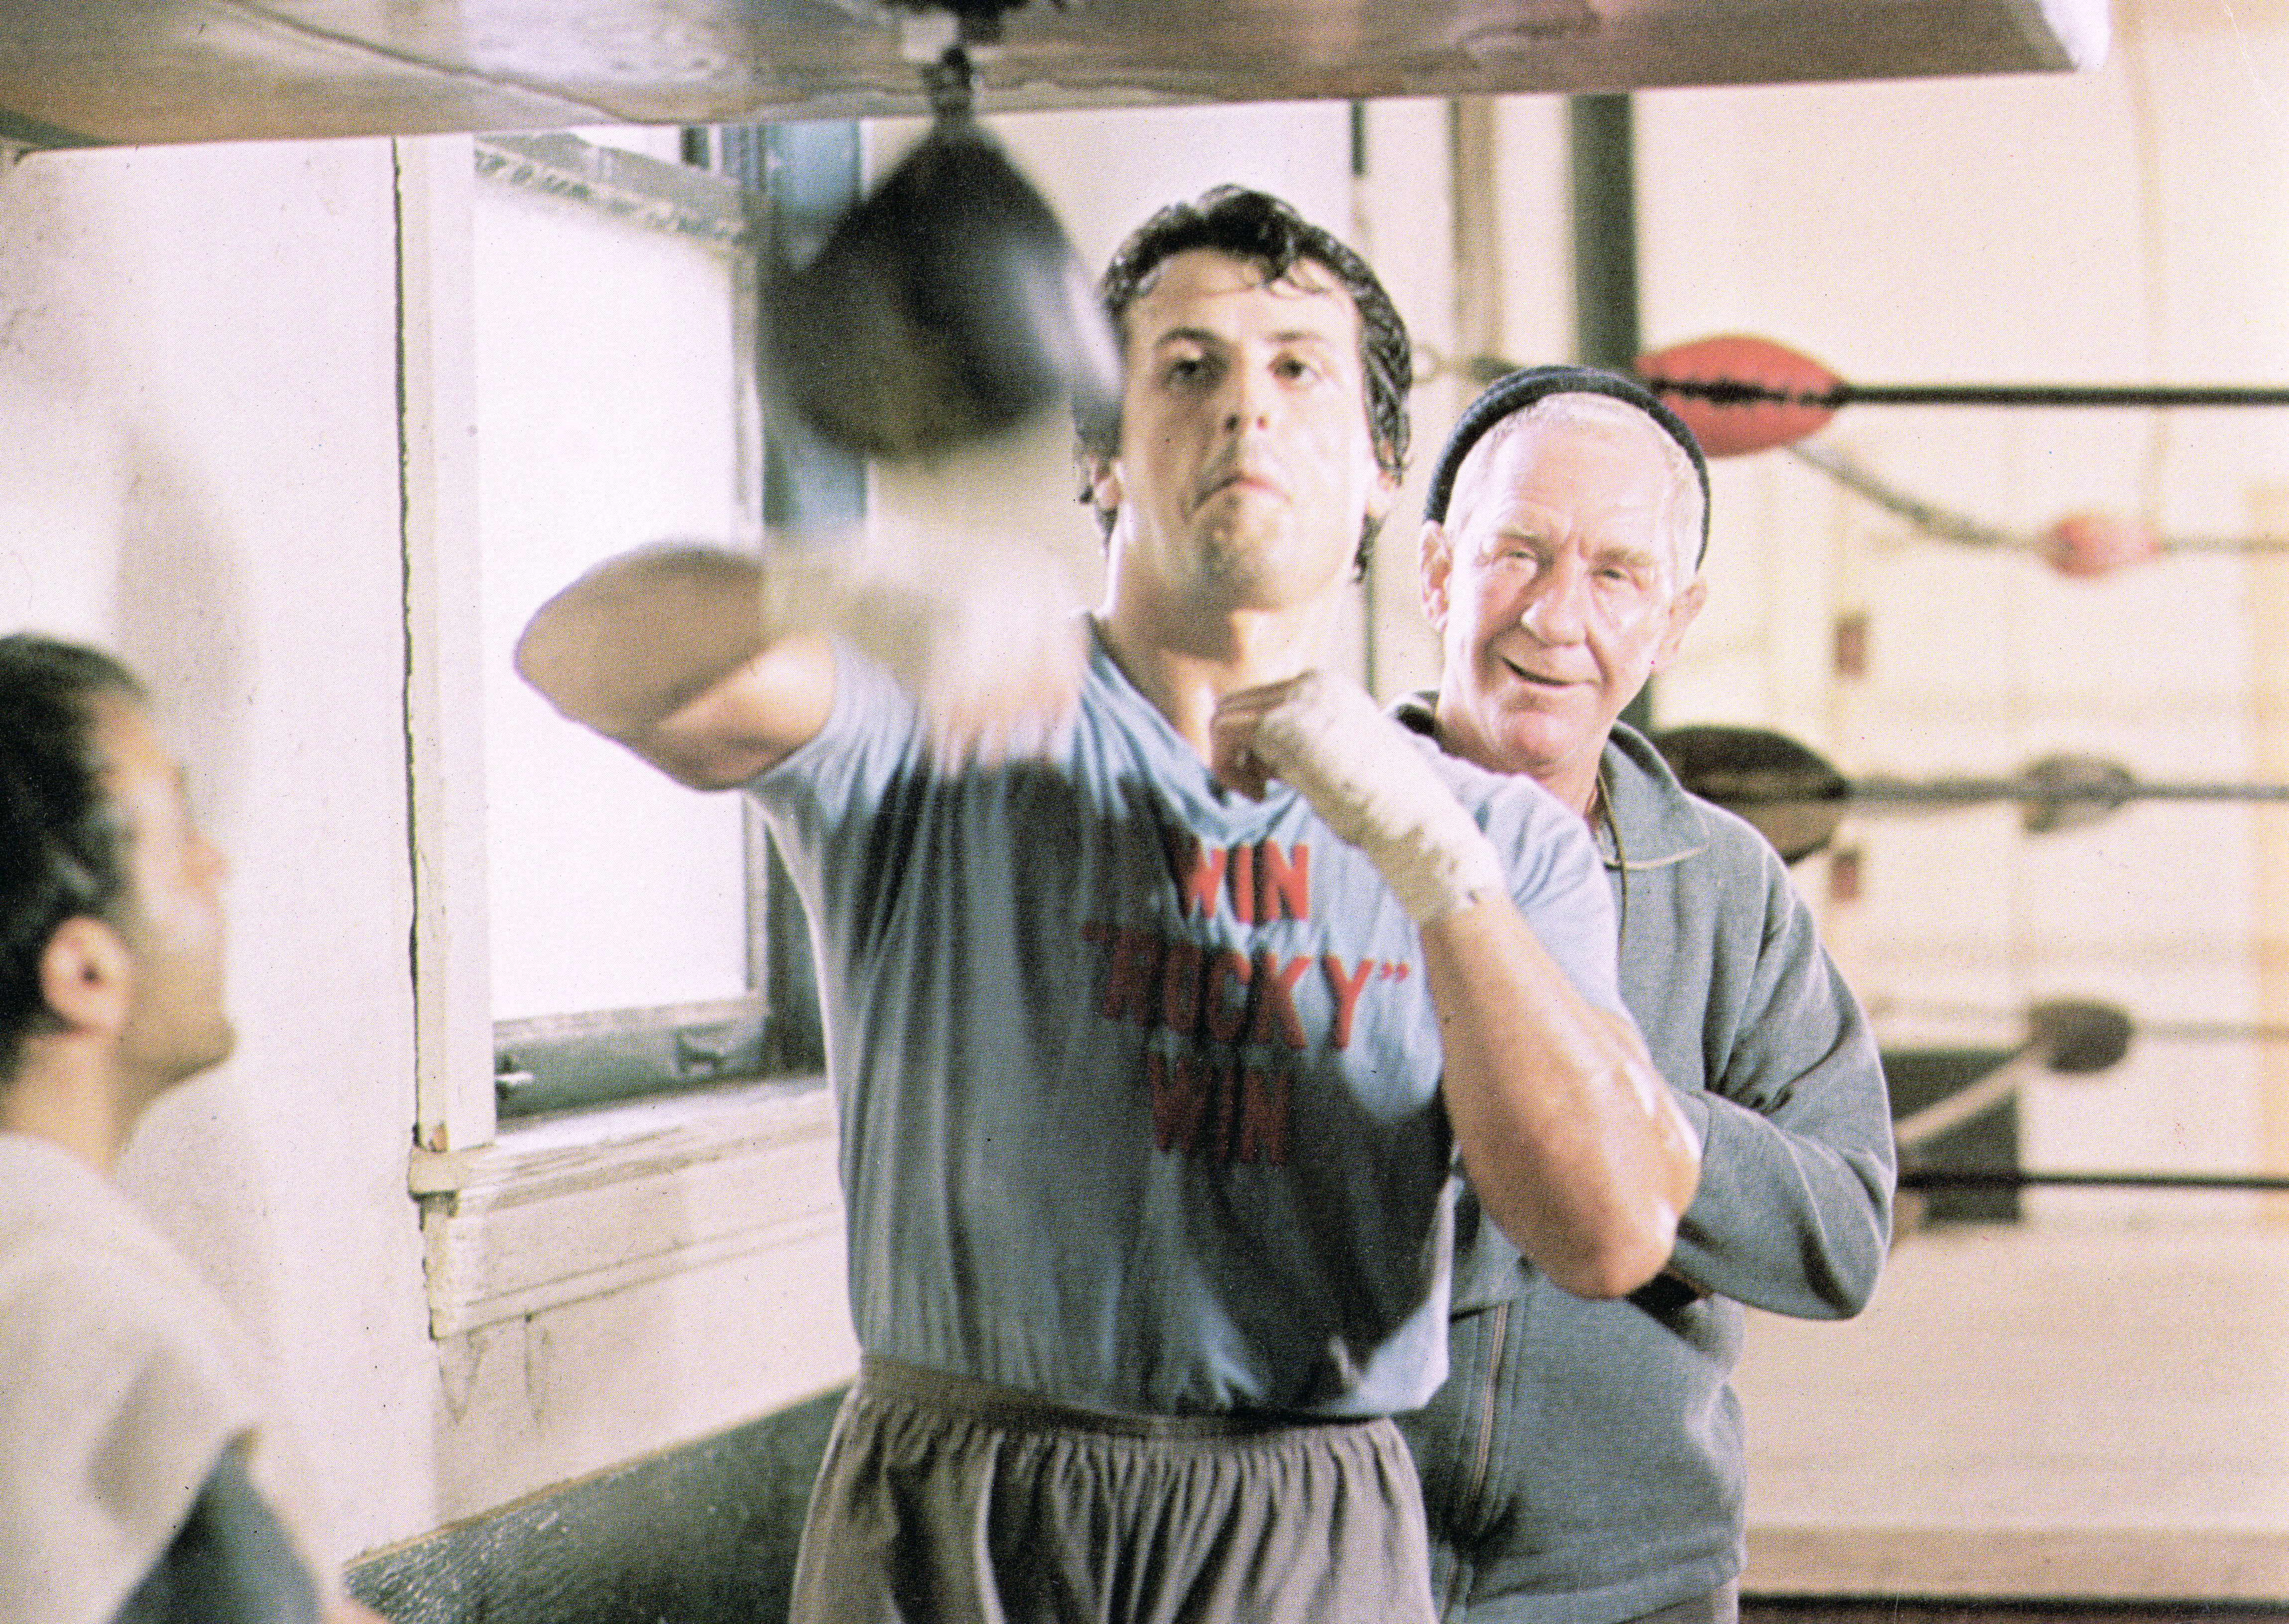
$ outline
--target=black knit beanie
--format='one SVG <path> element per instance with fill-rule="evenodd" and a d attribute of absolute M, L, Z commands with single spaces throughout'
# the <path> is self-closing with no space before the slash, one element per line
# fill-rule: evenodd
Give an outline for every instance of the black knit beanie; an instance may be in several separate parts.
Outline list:
<path fill-rule="evenodd" d="M 1710 529 L 1710 491 L 1706 459 L 1690 427 L 1669 407 L 1637 380 L 1619 373 L 1576 365 L 1555 364 L 1522 369 L 1505 375 L 1487 388 L 1463 414 L 1452 430 L 1435 465 L 1425 504 L 1425 517 L 1443 523 L 1456 474 L 1470 450 L 1495 424 L 1551 394 L 1585 392 L 1617 399 L 1644 412 L 1685 450 L 1699 481 L 1703 498 L 1700 549 L 1695 560 L 1696 570 L 1706 555 Z"/>

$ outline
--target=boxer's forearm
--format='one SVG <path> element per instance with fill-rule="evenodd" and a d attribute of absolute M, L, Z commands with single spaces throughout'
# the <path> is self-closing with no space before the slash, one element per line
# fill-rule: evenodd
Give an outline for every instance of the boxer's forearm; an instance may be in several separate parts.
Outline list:
<path fill-rule="evenodd" d="M 743 784 L 818 734 L 833 706 L 836 637 L 881 665 L 917 699 L 940 755 L 953 761 L 1034 748 L 1073 708 L 1087 662 L 1077 597 L 1046 548 L 1016 545 L 871 557 L 833 551 L 772 553 L 766 563 L 716 550 L 684 546 L 645 549 L 600 566 L 544 606 L 527 628 L 517 651 L 517 669 L 567 715 L 624 744 L 682 783 L 706 790 Z"/>
<path fill-rule="evenodd" d="M 795 634 L 766 614 L 762 571 L 754 560 L 712 548 L 651 547 L 607 561 L 574 582 L 535 614 L 520 640 L 515 657 L 518 672 L 566 715 L 622 744 L 686 784 L 710 789 L 745 781 L 804 741 L 822 725 L 832 701 L 832 657 L 822 640 Z"/>
<path fill-rule="evenodd" d="M 1695 1137 L 1627 1021 L 1585 1000 L 1515 906 L 1496 850 L 1432 768 L 1420 747 L 1354 685 L 1318 673 L 1224 697 L 1214 726 L 1218 771 L 1240 774 L 1251 760 L 1293 784 L 1336 832 L 1374 860 L 1420 928 L 1445 1048 L 1443 1089 L 1462 1153 L 1483 1206 L 1516 1245 L 1564 1287 L 1583 1296 L 1619 1296 L 1648 1280 L 1666 1262 L 1699 1171 Z"/>
<path fill-rule="evenodd" d="M 731 553 L 694 547 L 646 549 L 609 561 L 578 578 L 543 606 L 526 626 L 515 651 L 516 669 L 568 717 L 624 742 L 640 736 L 761 651 L 763 641 L 757 605 L 761 570 L 754 561 Z"/>
<path fill-rule="evenodd" d="M 1698 1145 L 1635 1033 L 1623 1022 L 1583 1000 L 1508 898 L 1498 896 L 1422 927 L 1426 967 L 1445 1047 L 1444 1095 L 1466 1168 L 1483 1207 L 1519 1249 L 1565 1289 L 1587 1298 L 1624 1295 L 1658 1273 L 1672 1251 L 1679 1216 L 1691 1198 L 1698 1174 Z"/>

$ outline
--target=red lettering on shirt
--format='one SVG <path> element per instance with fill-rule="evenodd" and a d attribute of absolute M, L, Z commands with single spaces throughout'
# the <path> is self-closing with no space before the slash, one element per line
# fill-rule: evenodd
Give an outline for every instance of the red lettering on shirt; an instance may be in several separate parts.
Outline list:
<path fill-rule="evenodd" d="M 1308 1051 L 1322 1018 L 1318 995 L 1297 991 L 1316 962 L 1325 984 L 1327 1043 L 1332 1052 L 1347 1049 L 1368 983 L 1404 981 L 1412 968 L 1406 960 L 1344 958 L 1336 954 L 1282 956 L 1268 947 L 1199 940 L 1163 923 L 1158 928 L 1089 920 L 1080 927 L 1081 941 L 1103 950 L 1097 1008 L 1104 1018 L 1172 1036 L 1147 1042 L 1142 1070 L 1158 1150 L 1225 1164 L 1286 1165 L 1293 1144 L 1294 1075 L 1272 1058 L 1280 1051 Z M 1221 905 L 1240 927 L 1261 927 L 1311 919 L 1310 846 L 1268 840 L 1210 848 L 1191 832 L 1165 827 L 1160 841 L 1179 919 L 1214 920 Z"/>
<path fill-rule="evenodd" d="M 1286 851 L 1274 840 L 1262 844 L 1258 855 L 1259 899 L 1256 912 L 1258 919 L 1266 923 L 1280 918 L 1304 920 L 1310 917 L 1309 884 L 1309 847 L 1301 843 Z"/>
<path fill-rule="evenodd" d="M 1236 1159 L 1248 1162 L 1263 1161 L 1277 1166 L 1286 1165 L 1288 1150 L 1290 1087 L 1288 1072 L 1248 1067 L 1242 1071 L 1242 1127 Z"/>
<path fill-rule="evenodd" d="M 1246 1024 L 1248 1007 L 1248 988 L 1253 968 L 1245 956 L 1228 949 L 1216 953 L 1209 967 L 1205 995 L 1205 1019 L 1209 1034 L 1216 1041 L 1227 1044 L 1235 1041 Z M 1236 1004 L 1225 995 L 1224 987 L 1236 979 L 1240 986 Z"/>
<path fill-rule="evenodd" d="M 1170 1031 L 1189 1037 L 1195 1033 L 1200 1023 L 1205 951 L 1200 943 L 1179 938 L 1168 943 L 1161 975 L 1160 1022 Z"/>
<path fill-rule="evenodd" d="M 1160 1150 L 1200 1155 L 1223 1162 L 1230 1159 L 1234 1089 L 1231 1087 L 1232 1067 L 1214 1064 L 1199 1055 L 1178 1055 L 1171 1061 L 1156 1053 L 1148 1056 L 1147 1068 L 1157 1142 Z"/>
<path fill-rule="evenodd" d="M 1123 927 L 1113 933 L 1113 953 L 1099 1012 L 1109 1020 L 1131 1016 L 1148 1027 L 1154 1023 L 1157 1013 L 1155 995 L 1161 943 L 1156 934 Z"/>
<path fill-rule="evenodd" d="M 1310 959 L 1300 956 L 1281 963 L 1267 952 L 1259 952 L 1256 960 L 1257 1007 L 1249 1032 L 1250 1042 L 1269 1043 L 1275 1032 L 1292 1048 L 1304 1048 L 1309 1041 L 1292 999 L 1293 988 L 1309 966 Z"/>
<path fill-rule="evenodd" d="M 1301 920 L 1310 918 L 1309 846 L 1300 843 L 1289 848 L 1274 840 L 1223 848 L 1207 848 L 1195 837 L 1170 833 L 1167 840 L 1170 869 L 1178 890 L 1182 916 L 1214 918 L 1220 896 L 1228 896 L 1233 919 L 1246 926 L 1284 919 Z"/>
<path fill-rule="evenodd" d="M 1335 1005 L 1330 1042 L 1337 1050 L 1347 1047 L 1353 1014 L 1360 992 L 1377 969 L 1376 961 L 1369 958 L 1360 960 L 1355 971 L 1346 976 L 1341 958 L 1328 953 L 1320 961 Z"/>
<path fill-rule="evenodd" d="M 1102 1016 L 1224 1045 L 1281 1043 L 1290 1048 L 1306 1048 L 1312 1041 L 1296 991 L 1312 959 L 1305 957 L 1281 958 L 1264 949 L 1253 955 L 1144 929 L 1089 921 L 1079 927 L 1083 941 L 1109 949 L 1097 1007 Z M 1363 991 L 1369 981 L 1405 982 L 1413 969 L 1408 960 L 1362 959 L 1351 965 L 1332 952 L 1317 959 L 1329 999 L 1328 1043 L 1335 1049 L 1347 1048 Z"/>
<path fill-rule="evenodd" d="M 1228 1063 L 1216 1063 L 1197 1055 L 1167 1056 L 1156 1051 L 1146 1055 L 1146 1073 L 1156 1143 L 1161 1151 L 1200 1156 L 1219 1162 L 1264 1162 L 1277 1166 L 1287 1163 L 1291 1138 L 1291 1081 L 1286 1071 Z"/>
<path fill-rule="evenodd" d="M 1182 912 L 1186 918 L 1197 912 L 1203 918 L 1214 918 L 1224 879 L 1228 854 L 1222 848 L 1207 848 L 1194 840 L 1185 856 L 1180 884 Z"/>
<path fill-rule="evenodd" d="M 1235 1085 L 1238 1071 L 1236 1063 L 1228 1058 L 1213 1066 L 1212 1075 L 1215 1085 L 1215 1138 L 1211 1153 L 1217 1161 L 1231 1162 L 1236 1142 L 1236 1131 L 1239 1111 L 1239 1090 Z"/>

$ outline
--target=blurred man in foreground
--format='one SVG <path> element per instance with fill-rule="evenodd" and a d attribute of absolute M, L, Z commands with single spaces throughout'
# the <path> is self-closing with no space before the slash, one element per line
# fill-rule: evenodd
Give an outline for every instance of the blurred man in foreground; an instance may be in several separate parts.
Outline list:
<path fill-rule="evenodd" d="M 222 999 L 224 858 L 190 819 L 181 771 L 154 736 L 139 681 L 107 654 L 21 633 L 0 640 L 0 1618 L 67 1624 L 351 1624 L 377 1616 L 344 1598 L 309 1542 L 289 1446 L 270 1417 L 261 1364 L 211 1288 L 108 1177 L 141 1114 L 165 1092 L 228 1058 L 236 1039 Z"/>
<path fill-rule="evenodd" d="M 1433 1403 L 1403 1422 L 1423 1476 L 1443 1617 L 1481 1624 L 1728 1623 L 1745 1555 L 1741 1417 L 1728 1379 L 1740 1356 L 1744 1303 L 1799 1318 L 1845 1318 L 1869 1300 L 1886 1248 L 1894 1167 L 1887 1098 L 1871 1033 L 1774 850 L 1742 820 L 1687 793 L 1643 736 L 1617 720 L 1623 708 L 1675 654 L 1706 593 L 1707 472 L 1689 429 L 1632 380 L 1578 367 L 1516 372 L 1490 387 L 1457 424 L 1434 472 L 1421 540 L 1423 603 L 1444 646 L 1440 687 L 1400 705 L 1401 720 L 1482 768 L 1533 777 L 1585 823 L 1599 843 L 1620 917 L 1620 985 L 1660 1071 L 1703 1142 L 1700 1182 L 1660 1277 L 1621 1302 L 1583 1301 L 1464 1206 L 1451 1335 L 1452 1373 Z"/>

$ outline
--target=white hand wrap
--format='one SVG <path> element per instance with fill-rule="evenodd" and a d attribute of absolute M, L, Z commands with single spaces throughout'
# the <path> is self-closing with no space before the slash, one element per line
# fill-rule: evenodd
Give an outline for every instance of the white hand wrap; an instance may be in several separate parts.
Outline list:
<path fill-rule="evenodd" d="M 864 553 L 785 550 L 769 559 L 760 599 L 765 643 L 789 630 L 837 633 L 885 666 L 928 710 L 945 710 L 1021 686 L 1049 666 L 1079 668 L 1081 596 L 1057 556 L 1041 549 L 972 547 L 896 561 Z"/>
<path fill-rule="evenodd" d="M 1506 889 L 1504 867 L 1495 848 L 1451 792 L 1404 727 L 1384 712 L 1361 688 L 1316 671 L 1299 680 L 1286 697 L 1260 719 L 1248 748 L 1264 765 L 1298 791 L 1338 834 L 1370 856 L 1417 924 L 1429 924 Z"/>

